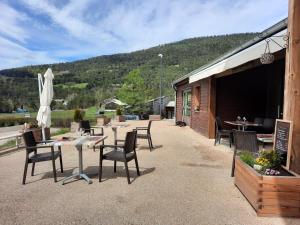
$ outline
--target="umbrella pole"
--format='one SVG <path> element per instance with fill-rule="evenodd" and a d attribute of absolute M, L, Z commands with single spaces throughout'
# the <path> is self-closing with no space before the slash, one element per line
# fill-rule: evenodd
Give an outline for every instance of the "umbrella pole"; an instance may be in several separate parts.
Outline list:
<path fill-rule="evenodd" d="M 45 141 L 46 141 L 45 134 L 45 128 L 46 127 L 42 126 L 42 140 Z"/>

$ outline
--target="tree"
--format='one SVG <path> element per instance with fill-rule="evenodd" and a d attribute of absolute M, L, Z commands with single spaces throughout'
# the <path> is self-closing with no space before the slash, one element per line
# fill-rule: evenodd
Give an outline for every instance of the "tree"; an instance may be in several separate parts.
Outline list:
<path fill-rule="evenodd" d="M 124 83 L 120 89 L 118 91 L 117 95 L 120 100 L 126 103 L 130 106 L 131 111 L 137 113 L 143 111 L 143 106 L 145 102 L 146 98 L 145 92 L 146 88 L 144 81 L 144 80 L 141 75 L 139 69 L 135 69 L 125 76 Z"/>

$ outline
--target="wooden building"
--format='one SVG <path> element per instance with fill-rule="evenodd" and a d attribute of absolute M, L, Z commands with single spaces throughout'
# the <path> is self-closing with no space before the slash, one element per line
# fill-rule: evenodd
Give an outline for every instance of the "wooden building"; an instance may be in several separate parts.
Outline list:
<path fill-rule="evenodd" d="M 173 86 L 176 91 L 176 121 L 184 121 L 193 129 L 199 132 L 209 138 L 215 138 L 215 117 L 218 116 L 223 120 L 235 120 L 237 116 L 246 117 L 249 122 L 255 117 L 274 118 L 282 118 L 283 114 L 283 106 L 286 44 L 287 24 L 287 18 L 267 29 L 253 39 L 234 50 L 222 56 L 211 63 L 196 70 L 173 82 Z M 270 64 L 261 64 L 261 56 L 265 51 L 267 44 L 270 48 L 270 52 L 274 57 L 274 61 Z"/>

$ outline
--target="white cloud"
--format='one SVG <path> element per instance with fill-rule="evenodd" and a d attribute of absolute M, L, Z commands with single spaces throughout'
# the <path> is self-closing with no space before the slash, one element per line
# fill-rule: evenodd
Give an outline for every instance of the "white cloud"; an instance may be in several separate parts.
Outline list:
<path fill-rule="evenodd" d="M 26 20 L 28 18 L 24 14 L 19 12 L 5 4 L 0 2 L 0 7 L 1 11 L 0 16 L 0 34 L 16 40 L 22 42 L 24 42 L 27 37 L 28 39 L 28 35 L 27 33 L 22 27 L 22 22 Z"/>
<path fill-rule="evenodd" d="M 0 37 L 12 39 L 17 41 L 22 53 L 27 52 L 40 56 L 41 60 L 33 56 L 31 63 L 38 63 L 47 59 L 59 61 L 72 58 L 81 58 L 121 52 L 127 52 L 192 37 L 232 33 L 261 31 L 287 16 L 287 0 L 273 0 L 272 2 L 263 0 L 209 0 L 160 0 L 142 1 L 138 0 L 110 1 L 87 0 L 83 1 L 75 0 L 54 2 L 45 0 L 20 0 L 22 4 L 17 10 L 4 3 L 0 4 L 1 11 L 5 11 L 0 17 Z M 26 59 L 13 60 L 13 55 L 8 53 L 12 63 L 1 63 L 0 68 L 25 65 Z M 0 43 L 0 51 L 4 50 L 3 39 Z M 5 53 L 0 53 L 0 60 L 5 57 Z M 18 48 L 13 48 L 12 52 L 16 52 Z"/>
<path fill-rule="evenodd" d="M 49 56 L 46 52 L 42 51 L 33 51 L 23 47 L 21 45 L 0 37 L 0 68 L 8 68 L 12 67 L 29 65 L 53 63 L 53 62 L 58 61 L 57 60 Z"/>

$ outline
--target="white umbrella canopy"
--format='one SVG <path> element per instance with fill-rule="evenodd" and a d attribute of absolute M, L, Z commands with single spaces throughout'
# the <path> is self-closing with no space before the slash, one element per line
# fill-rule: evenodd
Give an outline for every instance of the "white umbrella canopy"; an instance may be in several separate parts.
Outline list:
<path fill-rule="evenodd" d="M 49 67 L 44 75 L 44 84 L 42 84 L 42 91 L 40 95 L 40 107 L 37 116 L 38 125 L 43 128 L 52 126 L 51 125 L 51 110 L 50 105 L 53 98 L 53 84 L 52 80 L 54 79 L 54 76 L 51 69 Z M 44 138 L 44 131 L 43 133 L 43 140 Z"/>

